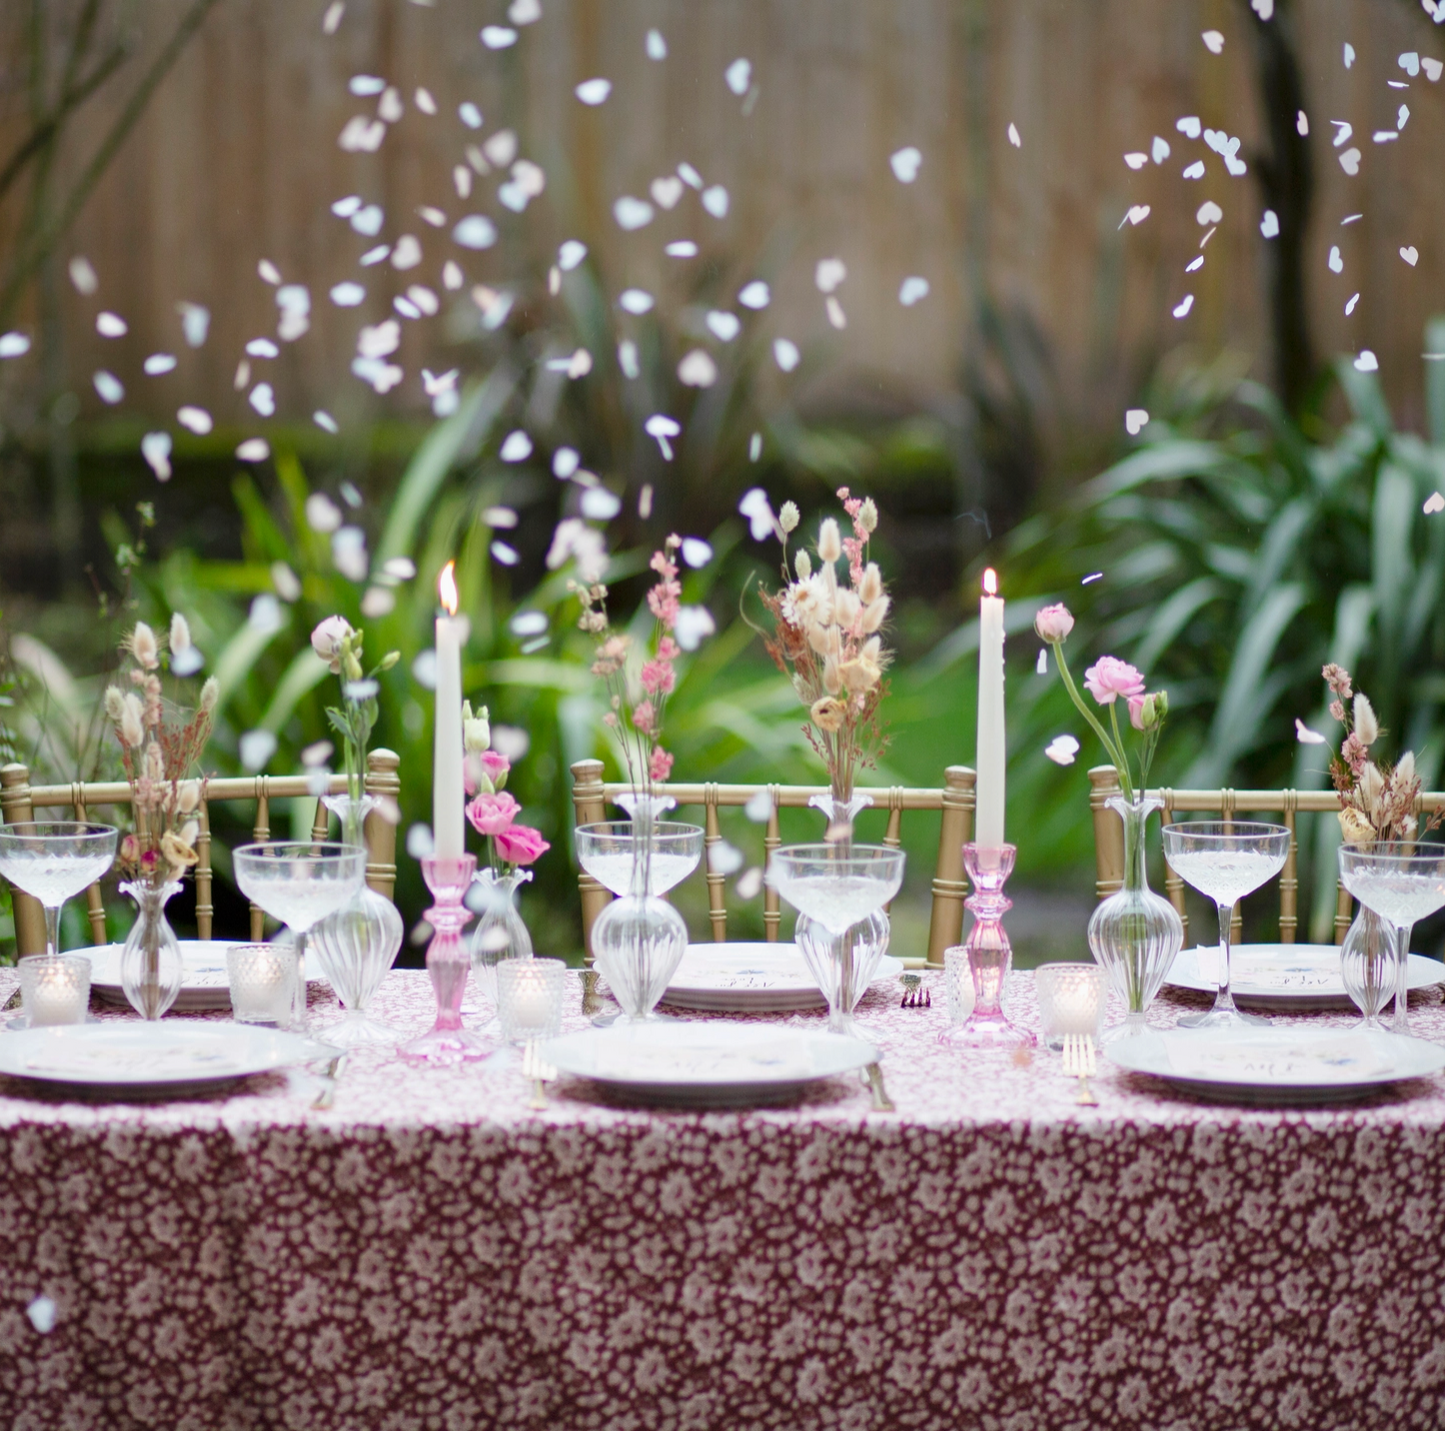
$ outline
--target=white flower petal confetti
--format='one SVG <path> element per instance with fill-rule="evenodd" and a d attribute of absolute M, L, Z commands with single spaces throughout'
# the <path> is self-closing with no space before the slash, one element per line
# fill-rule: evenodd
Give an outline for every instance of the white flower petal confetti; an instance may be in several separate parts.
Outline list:
<path fill-rule="evenodd" d="M 268 417 L 273 416 L 275 412 L 275 403 L 274 390 L 270 384 L 263 382 L 256 385 L 248 397 L 251 405 L 261 416 Z"/>
<path fill-rule="evenodd" d="M 1037 657 L 1035 670 L 1037 675 L 1046 675 L 1048 671 L 1048 648 L 1044 647 L 1039 650 Z"/>
<path fill-rule="evenodd" d="M 244 390 L 250 383 L 250 365 L 249 360 L 243 358 L 238 364 L 233 382 L 234 389 L 239 392 Z"/>
<path fill-rule="evenodd" d="M 587 255 L 588 249 L 586 244 L 577 240 L 569 240 L 562 243 L 558 251 L 558 266 L 564 273 L 576 268 Z"/>
<path fill-rule="evenodd" d="M 623 196 L 615 201 L 613 208 L 614 217 L 619 226 L 626 231 L 632 231 L 645 226 L 651 222 L 654 216 L 654 210 L 649 203 L 631 196 Z"/>
<path fill-rule="evenodd" d="M 1018 130 L 1015 124 L 1011 122 L 1008 126 L 1007 131 L 1007 136 L 1011 145 L 1017 148 L 1021 148 L 1021 138 Z"/>
<path fill-rule="evenodd" d="M 1307 116 L 1304 110 L 1297 111 L 1296 126 L 1297 133 L 1302 137 L 1307 137 L 1309 134 L 1309 125 Z"/>
<path fill-rule="evenodd" d="M 163 353 L 157 353 L 147 357 L 143 364 L 143 371 L 150 376 L 157 376 L 166 374 L 174 370 L 177 365 L 177 360 L 174 355 Z"/>
<path fill-rule="evenodd" d="M 499 168 L 505 168 L 511 164 L 517 155 L 518 143 L 515 132 L 509 129 L 504 129 L 489 137 L 482 146 L 487 159 Z"/>
<path fill-rule="evenodd" d="M 1223 217 L 1223 212 L 1219 205 L 1212 201 L 1207 201 L 1197 210 L 1196 221 L 1201 226 L 1206 226 L 1220 222 Z"/>
<path fill-rule="evenodd" d="M 533 453 L 533 445 L 528 433 L 518 428 L 507 435 L 499 450 L 499 456 L 503 462 L 514 463 L 526 460 Z"/>
<path fill-rule="evenodd" d="M 399 238 L 393 248 L 391 258 L 392 266 L 398 270 L 406 270 L 416 266 L 422 261 L 422 251 L 420 243 L 415 236 L 405 234 Z"/>
<path fill-rule="evenodd" d="M 1154 136 L 1151 147 L 1151 157 L 1156 165 L 1161 164 L 1170 157 L 1171 151 L 1169 143 L 1160 136 Z"/>
<path fill-rule="evenodd" d="M 1326 737 L 1303 724 L 1302 719 L 1296 718 L 1295 723 L 1297 739 L 1300 744 L 1321 745 L 1326 743 Z"/>
<path fill-rule="evenodd" d="M 249 356 L 264 359 L 273 359 L 279 355 L 279 348 L 267 338 L 258 338 L 247 342 L 245 350 Z"/>
<path fill-rule="evenodd" d="M 540 0 L 514 0 L 507 10 L 507 17 L 513 25 L 520 27 L 539 21 L 543 15 Z"/>
<path fill-rule="evenodd" d="M 1126 430 L 1130 436 L 1136 436 L 1149 421 L 1149 414 L 1147 410 L 1140 408 L 1127 410 L 1125 414 L 1125 422 Z"/>
<path fill-rule="evenodd" d="M 1419 54 L 1413 50 L 1399 55 L 1397 62 L 1400 68 L 1413 77 L 1418 75 L 1420 67 Z"/>
<path fill-rule="evenodd" d="M 1207 49 L 1213 54 L 1217 55 L 1221 54 L 1225 43 L 1225 38 L 1222 33 L 1216 30 L 1209 30 L 1202 33 L 1201 38 Z"/>
<path fill-rule="evenodd" d="M 1407 124 L 1410 116 L 1410 112 L 1408 106 L 1401 104 L 1398 109 L 1396 127 L 1397 131 L 1403 131 Z"/>
<path fill-rule="evenodd" d="M 1280 229 L 1278 215 L 1271 209 L 1266 209 L 1264 213 L 1260 225 L 1260 232 L 1265 239 L 1271 239 L 1279 235 Z"/>
<path fill-rule="evenodd" d="M 463 287 L 465 279 L 462 271 L 455 261 L 449 259 L 443 266 L 443 285 L 449 291 L 458 291 Z"/>
<path fill-rule="evenodd" d="M 573 353 L 566 370 L 568 378 L 572 380 L 580 379 L 590 373 L 593 367 L 593 360 L 589 349 L 579 348 Z"/>
<path fill-rule="evenodd" d="M 769 286 L 761 280 L 756 280 L 746 285 L 739 293 L 737 301 L 743 306 L 755 311 L 759 311 L 767 307 L 771 298 Z"/>
<path fill-rule="evenodd" d="M 177 422 L 195 435 L 204 436 L 210 433 L 214 426 L 212 418 L 208 411 L 197 406 L 187 405 L 180 408 L 177 413 Z"/>
<path fill-rule="evenodd" d="M 1400 257 L 1409 265 L 1413 267 L 1417 264 L 1418 258 L 1418 251 L 1414 245 L 1402 247 L 1399 250 Z"/>
<path fill-rule="evenodd" d="M 917 176 L 921 165 L 922 154 L 915 146 L 908 146 L 897 151 L 889 158 L 890 165 L 897 179 L 901 182 L 907 184 L 913 183 Z"/>
<path fill-rule="evenodd" d="M 720 220 L 726 217 L 729 209 L 730 200 L 727 189 L 721 185 L 715 185 L 703 190 L 701 197 L 702 207 L 713 217 Z"/>
<path fill-rule="evenodd" d="M 241 762 L 245 769 L 252 772 L 261 771 L 277 749 L 277 738 L 272 732 L 262 729 L 257 729 L 245 733 L 241 736 L 238 745 Z"/>
<path fill-rule="evenodd" d="M 1185 116 L 1176 121 L 1176 130 L 1191 139 L 1198 139 L 1202 132 L 1202 126 L 1200 118 L 1196 116 Z"/>
<path fill-rule="evenodd" d="M 348 87 L 352 94 L 359 97 L 368 97 L 382 93 L 386 86 L 385 80 L 380 77 L 365 75 L 358 75 L 351 78 Z"/>
<path fill-rule="evenodd" d="M 32 342 L 27 335 L 14 331 L 0 335 L 0 359 L 7 359 L 21 356 L 28 352 Z"/>
<path fill-rule="evenodd" d="M 363 302 L 366 296 L 366 290 L 362 285 L 349 281 L 335 285 L 330 291 L 331 300 L 337 307 L 354 307 Z"/>
<path fill-rule="evenodd" d="M 669 462 L 673 460 L 674 453 L 669 440 L 679 435 L 682 429 L 678 422 L 665 414 L 654 414 L 644 422 L 644 430 L 657 441 L 663 458 Z"/>
<path fill-rule="evenodd" d="M 752 69 L 750 61 L 745 58 L 737 58 L 725 70 L 725 82 L 733 94 L 740 97 L 746 94 L 750 86 Z"/>
<path fill-rule="evenodd" d="M 516 43 L 518 36 L 516 29 L 502 26 L 490 25 L 483 28 L 480 33 L 480 39 L 485 47 L 495 50 L 507 48 Z"/>
<path fill-rule="evenodd" d="M 274 264 L 265 258 L 258 262 L 258 275 L 266 282 L 274 286 L 281 284 L 281 274 Z"/>
<path fill-rule="evenodd" d="M 389 319 L 377 325 L 363 327 L 358 337 L 358 353 L 364 358 L 381 358 L 394 353 L 400 345 L 400 327 L 394 319 Z"/>
<path fill-rule="evenodd" d="M 430 857 L 434 851 L 434 837 L 429 824 L 417 823 L 409 827 L 406 840 L 407 853 L 412 858 L 419 861 Z M 412 666 L 413 678 L 425 689 L 435 689 L 435 652 L 430 650 L 418 655 Z M 425 942 L 430 926 L 424 925 L 419 927 L 422 937 L 418 942 Z"/>
<path fill-rule="evenodd" d="M 146 434 L 141 440 L 141 450 L 143 458 L 151 468 L 157 479 L 162 482 L 168 481 L 172 475 L 170 459 L 173 448 L 172 438 L 167 431 L 155 431 Z"/>
<path fill-rule="evenodd" d="M 787 338 L 776 338 L 773 344 L 773 353 L 778 367 L 785 373 L 790 372 L 797 368 L 800 361 L 800 352 L 796 345 Z"/>
<path fill-rule="evenodd" d="M 305 501 L 305 512 L 307 523 L 313 531 L 322 534 L 334 532 L 341 526 L 343 519 L 341 511 L 327 494 L 320 492 L 312 492 Z"/>
<path fill-rule="evenodd" d="M 710 387 L 717 381 L 718 371 L 715 361 L 704 349 L 694 349 L 685 355 L 678 365 L 677 373 L 679 381 L 687 386 L 702 388 Z"/>
<path fill-rule="evenodd" d="M 621 511 L 622 502 L 617 496 L 604 488 L 598 487 L 584 490 L 580 500 L 580 510 L 583 516 L 591 520 L 609 521 Z"/>
<path fill-rule="evenodd" d="M 1432 83 L 1438 82 L 1445 71 L 1445 65 L 1440 60 L 1422 56 L 1421 65 L 1428 79 Z M 1437 16 L 1436 23 L 1441 23 L 1437 7 Z"/>
<path fill-rule="evenodd" d="M 599 77 L 584 81 L 576 86 L 574 92 L 578 100 L 589 106 L 599 106 L 604 103 L 611 93 L 612 85 L 608 79 Z"/>
<path fill-rule="evenodd" d="M 1126 221 L 1135 227 L 1149 216 L 1152 208 L 1148 205 L 1138 205 L 1130 207 L 1125 216 Z"/>
<path fill-rule="evenodd" d="M 1203 160 L 1196 160 L 1183 170 L 1182 177 L 1189 180 L 1203 179 L 1205 172 L 1205 166 Z"/>
<path fill-rule="evenodd" d="M 633 288 L 624 291 L 618 298 L 618 305 L 627 312 L 636 315 L 645 314 L 653 308 L 654 302 L 653 296 L 642 290 Z"/>
<path fill-rule="evenodd" d="M 928 280 L 920 276 L 910 276 L 904 278 L 900 286 L 899 295 L 899 301 L 902 306 L 910 307 L 929 295 L 930 289 Z"/>
<path fill-rule="evenodd" d="M 332 213 L 339 218 L 349 219 L 363 207 L 363 201 L 360 196 L 350 195 L 336 201 L 330 206 Z"/>
<path fill-rule="evenodd" d="M 1381 144 L 1397 140 L 1399 136 L 1397 131 L 1376 131 L 1372 137 L 1373 142 L 1377 144 Z"/>
<path fill-rule="evenodd" d="M 57 1317 L 57 1307 L 55 1302 L 48 1296 L 42 1294 L 35 1297 L 27 1306 L 26 1313 L 35 1331 L 43 1335 L 48 1334 L 54 1329 Z"/>
<path fill-rule="evenodd" d="M 386 125 L 380 119 L 372 120 L 363 115 L 356 115 L 349 120 L 338 137 L 338 146 L 345 152 L 377 152 L 386 134 Z"/>
<path fill-rule="evenodd" d="M 543 634 L 548 631 L 550 624 L 549 619 L 543 611 L 522 611 L 515 614 L 509 623 L 510 630 L 519 637 L 531 637 Z"/>
<path fill-rule="evenodd" d="M 695 189 L 702 190 L 704 183 L 702 177 L 690 163 L 683 161 L 677 167 L 677 173 L 685 182 Z"/>
<path fill-rule="evenodd" d="M 682 543 L 681 554 L 686 565 L 694 569 L 700 569 L 713 559 L 713 550 L 710 544 L 701 539 L 693 537 L 685 537 Z"/>
<path fill-rule="evenodd" d="M 93 295 L 98 290 L 98 277 L 93 267 L 86 257 L 78 255 L 69 260 L 68 271 L 73 285 L 78 292 L 85 296 Z"/>
<path fill-rule="evenodd" d="M 439 301 L 435 293 L 428 287 L 418 284 L 413 284 L 407 290 L 407 297 L 420 311 L 428 316 L 434 316 L 439 310 Z"/>
<path fill-rule="evenodd" d="M 1148 162 L 1148 154 L 1136 151 L 1123 154 L 1124 161 L 1131 170 L 1141 170 Z"/>
<path fill-rule="evenodd" d="M 1172 315 L 1177 319 L 1181 319 L 1187 316 L 1192 308 L 1194 297 L 1192 294 L 1187 294 L 1183 299 L 1172 311 Z"/>
<path fill-rule="evenodd" d="M 1049 759 L 1062 766 L 1068 766 L 1074 762 L 1080 747 L 1078 740 L 1071 735 L 1066 734 L 1055 737 L 1045 749 L 1044 753 Z"/>
<path fill-rule="evenodd" d="M 1336 133 L 1332 142 L 1334 147 L 1339 148 L 1352 136 L 1353 130 L 1351 124 L 1345 121 L 1333 120 L 1329 122 L 1336 128 Z"/>
<path fill-rule="evenodd" d="M 124 319 L 118 315 L 108 311 L 103 311 L 96 316 L 96 330 L 104 338 L 118 338 L 124 336 L 128 331 L 128 326 Z"/>
<path fill-rule="evenodd" d="M 630 380 L 636 380 L 640 375 L 640 365 L 636 343 L 629 339 L 621 341 L 618 345 L 618 360 L 625 377 Z"/>
<path fill-rule="evenodd" d="M 1437 491 L 1424 501 L 1422 511 L 1427 515 L 1433 515 L 1445 510 L 1445 494 Z"/>
<path fill-rule="evenodd" d="M 453 239 L 458 245 L 471 250 L 481 250 L 489 248 L 495 244 L 497 239 L 497 231 L 491 220 L 483 215 L 469 215 L 460 220 L 453 230 L 452 235 Z"/>
<path fill-rule="evenodd" d="M 118 404 L 124 397 L 124 387 L 114 375 L 105 370 L 99 370 L 93 374 L 93 383 L 96 391 L 102 401 L 110 405 Z"/>
<path fill-rule="evenodd" d="M 754 431 L 751 435 L 749 442 L 749 460 L 754 463 L 758 461 L 762 452 L 763 441 L 761 432 Z"/>
<path fill-rule="evenodd" d="M 389 255 L 391 250 L 389 244 L 382 244 L 364 253 L 359 260 L 360 265 L 365 267 L 372 266 L 385 260 Z"/>
<path fill-rule="evenodd" d="M 263 438 L 258 437 L 245 440 L 238 445 L 235 456 L 240 460 L 250 462 L 262 461 L 269 457 L 270 453 L 269 443 Z"/>
<path fill-rule="evenodd" d="M 650 186 L 650 195 L 662 210 L 671 210 L 681 199 L 684 188 L 682 181 L 674 175 L 668 175 L 653 180 Z"/>
<path fill-rule="evenodd" d="M 414 93 L 414 100 L 418 110 L 432 117 L 438 113 L 438 107 L 434 98 L 428 89 L 419 86 Z"/>
<path fill-rule="evenodd" d="M 712 310 L 707 313 L 704 320 L 709 331 L 722 342 L 732 342 L 741 330 L 741 322 L 735 314 L 726 311 Z"/>
<path fill-rule="evenodd" d="M 846 329 L 847 323 L 846 314 L 836 296 L 830 294 L 825 301 L 825 310 L 831 326 L 838 330 Z"/>
<path fill-rule="evenodd" d="M 835 291 L 846 278 L 847 271 L 844 262 L 836 257 L 818 261 L 815 270 L 815 285 L 822 294 L 829 294 Z"/>
<path fill-rule="evenodd" d="M 1373 372 L 1378 371 L 1379 365 L 1376 355 L 1370 349 L 1364 349 L 1354 361 L 1354 366 L 1357 371 L 1364 372 Z"/>
<path fill-rule="evenodd" d="M 194 348 L 200 348 L 206 342 L 211 314 L 204 306 L 183 301 L 177 304 L 177 310 L 181 317 L 184 336 L 188 345 Z"/>
<path fill-rule="evenodd" d="M 1361 152 L 1358 148 L 1352 147 L 1339 156 L 1339 162 L 1346 173 L 1352 177 L 1357 175 L 1360 168 Z"/>
<path fill-rule="evenodd" d="M 1204 257 L 1201 253 L 1185 266 L 1185 273 L 1192 273 L 1198 271 L 1204 265 Z"/>
<path fill-rule="evenodd" d="M 464 125 L 469 128 L 475 130 L 480 129 L 483 125 L 483 117 L 482 113 L 476 104 L 470 101 L 463 101 L 458 108 L 458 115 Z"/>
<path fill-rule="evenodd" d="M 509 544 L 500 540 L 493 540 L 489 549 L 494 560 L 503 565 L 514 566 L 520 562 L 520 554 Z"/>
<path fill-rule="evenodd" d="M 312 414 L 313 422 L 324 430 L 334 435 L 339 434 L 339 426 L 331 415 L 324 410 L 317 410 Z"/>
<path fill-rule="evenodd" d="M 576 450 L 570 447 L 565 446 L 558 449 L 554 454 L 552 465 L 554 476 L 561 480 L 565 480 L 571 477 L 577 470 L 580 464 L 580 457 Z"/>
<path fill-rule="evenodd" d="M 436 228 L 446 227 L 447 217 L 443 211 L 434 207 L 422 205 L 417 210 L 418 215 L 428 224 Z"/>
<path fill-rule="evenodd" d="M 661 32 L 654 28 L 648 30 L 645 41 L 645 50 L 648 58 L 655 61 L 660 61 L 666 59 L 668 51 L 665 39 Z"/>
<path fill-rule="evenodd" d="M 1271 19 L 1274 12 L 1274 0 L 1251 0 L 1251 6 L 1262 22 L 1267 22 Z"/>
<path fill-rule="evenodd" d="M 1361 295 L 1357 291 L 1347 302 L 1344 309 L 1345 316 L 1350 316 L 1357 305 Z"/>
<path fill-rule="evenodd" d="M 353 230 L 364 237 L 374 237 L 379 233 L 384 221 L 384 212 L 379 205 L 369 204 L 359 209 L 351 215 L 349 222 Z"/>
<path fill-rule="evenodd" d="M 666 255 L 676 258 L 689 258 L 696 257 L 699 251 L 696 243 L 689 240 L 679 240 L 667 244 L 664 249 Z"/>
<path fill-rule="evenodd" d="M 704 639 L 716 632 L 715 620 L 705 606 L 680 606 L 677 613 L 674 635 L 679 646 L 684 652 L 697 650 Z M 723 873 L 731 873 L 742 866 L 743 855 L 724 843 L 712 847 L 711 868 Z M 718 851 L 729 851 L 727 862 L 719 862 Z"/>
<path fill-rule="evenodd" d="M 1331 271 L 1338 274 L 1342 271 L 1344 266 L 1341 252 L 1338 246 L 1332 246 L 1329 253 L 1328 260 L 1328 266 Z"/>

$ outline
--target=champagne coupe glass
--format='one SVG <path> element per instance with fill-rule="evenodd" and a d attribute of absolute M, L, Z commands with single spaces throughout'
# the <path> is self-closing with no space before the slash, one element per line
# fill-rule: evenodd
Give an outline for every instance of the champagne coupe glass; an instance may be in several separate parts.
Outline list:
<path fill-rule="evenodd" d="M 813 922 L 798 934 L 798 944 L 829 1005 L 829 1031 L 862 1038 L 852 1011 L 872 980 L 882 946 L 854 929 L 890 901 L 902 886 L 905 852 L 884 846 L 825 844 L 785 847 L 773 852 L 766 878 L 779 895 Z"/>
<path fill-rule="evenodd" d="M 367 854 L 365 847 L 326 841 L 266 842 L 242 846 L 233 851 L 233 867 L 239 889 L 257 906 L 286 925 L 294 933 L 298 955 L 297 991 L 292 1023 L 300 1030 L 306 1023 L 306 978 L 304 961 L 307 936 L 318 923 L 350 903 L 364 883 Z"/>
<path fill-rule="evenodd" d="M 636 841 L 633 821 L 613 821 L 576 826 L 577 857 L 583 870 L 617 897 L 630 894 Z M 647 894 L 652 897 L 661 896 L 676 886 L 697 867 L 703 850 L 704 832 L 701 827 L 675 822 L 656 822 L 653 827 Z"/>
<path fill-rule="evenodd" d="M 1216 1000 L 1210 1012 L 1181 1018 L 1178 1025 L 1191 1028 L 1237 1028 L 1247 1026 L 1268 1026 L 1268 1020 L 1239 1012 L 1231 994 L 1230 926 L 1237 901 L 1260 887 L 1284 867 L 1292 835 L 1287 827 L 1270 823 L 1239 821 L 1196 821 L 1165 826 L 1162 832 L 1166 860 L 1181 878 L 1216 904 L 1219 922 L 1220 959 Z"/>
<path fill-rule="evenodd" d="M 42 822 L 29 821 L 0 826 L 0 873 L 14 886 L 38 899 L 45 909 L 47 954 L 58 955 L 59 919 L 64 903 L 103 876 L 113 864 L 118 840 L 118 829 L 100 824 L 70 821 Z"/>
<path fill-rule="evenodd" d="M 1414 923 L 1445 907 L 1445 845 L 1410 841 L 1343 845 L 1337 850 L 1342 882 L 1348 892 L 1394 928 L 1396 940 L 1393 1032 L 1408 1035 L 1407 994 L 1408 949 Z"/>

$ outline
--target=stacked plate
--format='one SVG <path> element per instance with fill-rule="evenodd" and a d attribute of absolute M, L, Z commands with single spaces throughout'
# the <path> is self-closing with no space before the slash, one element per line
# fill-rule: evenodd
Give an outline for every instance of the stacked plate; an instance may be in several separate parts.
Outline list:
<path fill-rule="evenodd" d="M 1237 1003 L 1275 1008 L 1278 1012 L 1354 1008 L 1342 983 L 1339 946 L 1300 944 L 1244 944 L 1234 947 L 1231 959 L 1231 990 Z M 1166 979 L 1169 986 L 1213 994 L 1217 987 L 1218 948 L 1205 946 L 1180 951 Z M 1434 960 L 1410 954 L 1407 975 L 1410 990 L 1427 988 L 1445 981 L 1445 966 Z"/>
<path fill-rule="evenodd" d="M 661 1001 L 674 1007 L 711 1012 L 784 1012 L 826 1007 L 826 1001 L 797 946 L 791 943 L 711 943 L 690 945 Z M 885 955 L 880 959 L 873 983 L 897 977 L 905 968 L 901 959 Z"/>

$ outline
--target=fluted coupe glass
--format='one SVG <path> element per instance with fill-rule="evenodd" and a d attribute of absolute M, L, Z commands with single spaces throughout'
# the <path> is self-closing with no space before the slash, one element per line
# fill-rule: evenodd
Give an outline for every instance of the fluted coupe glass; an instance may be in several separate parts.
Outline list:
<path fill-rule="evenodd" d="M 829 1006 L 829 1031 L 862 1037 L 852 1013 L 872 979 L 882 949 L 871 936 L 860 936 L 855 928 L 884 907 L 900 890 L 905 866 L 904 851 L 883 846 L 826 843 L 785 847 L 773 852 L 766 878 L 779 895 L 810 921 L 795 932 L 795 939 Z"/>
<path fill-rule="evenodd" d="M 1394 1033 L 1409 1035 L 1407 1006 L 1409 941 L 1414 924 L 1445 907 L 1445 845 L 1412 841 L 1342 845 L 1338 851 L 1341 880 L 1348 892 L 1392 926 L 1395 936 L 1394 985 L 1395 1006 L 1391 1027 Z"/>
<path fill-rule="evenodd" d="M 65 821 L 41 822 L 33 821 L 0 825 L 0 873 L 15 887 L 37 898 L 45 910 L 47 953 L 58 954 L 59 920 L 62 907 L 67 900 L 86 889 L 110 869 L 117 849 L 118 831 L 113 827 L 87 822 Z"/>
<path fill-rule="evenodd" d="M 1287 827 L 1270 823 L 1242 821 L 1195 821 L 1163 827 L 1165 859 L 1183 880 L 1215 903 L 1219 922 L 1218 992 L 1210 1012 L 1179 1019 L 1181 1028 L 1220 1028 L 1269 1025 L 1267 1019 L 1239 1012 L 1231 994 L 1230 927 L 1236 903 L 1280 872 L 1288 855 L 1291 833 Z"/>

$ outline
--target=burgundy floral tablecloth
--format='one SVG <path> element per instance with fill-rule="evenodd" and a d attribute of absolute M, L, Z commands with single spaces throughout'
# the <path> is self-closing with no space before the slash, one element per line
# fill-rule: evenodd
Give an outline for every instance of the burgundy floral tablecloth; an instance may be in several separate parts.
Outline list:
<path fill-rule="evenodd" d="M 1079 1108 L 1051 1053 L 1029 1063 L 941 1049 L 942 988 L 925 1011 L 872 994 L 863 1018 L 879 1034 L 895 1114 L 875 1114 L 861 1085 L 833 1082 L 795 1107 L 741 1112 L 647 1111 L 606 1104 L 565 1085 L 535 1114 L 513 1056 L 455 1071 L 406 1068 L 385 1052 L 353 1057 L 330 1111 L 316 1112 L 308 1075 L 266 1076 L 223 1100 L 135 1106 L 48 1102 L 7 1084 L 0 1094 L 0 1424 L 14 1428 L 289 1428 L 459 1431 L 500 1425 L 635 1431 L 717 1428 L 1057 1428 L 1422 1427 L 1445 1423 L 1445 1082 L 1419 1083 L 1361 1106 L 1303 1112 L 1218 1108 L 1105 1069 L 1097 1080 L 1098 1109 Z M 388 978 L 377 1011 L 413 1032 L 430 1022 L 426 976 L 398 971 Z M 1433 990 L 1413 1010 L 1418 1033 L 1445 1038 L 1445 1009 Z M 1031 977 L 1015 975 L 1011 1004 L 1024 1022 L 1035 1014 Z"/>

